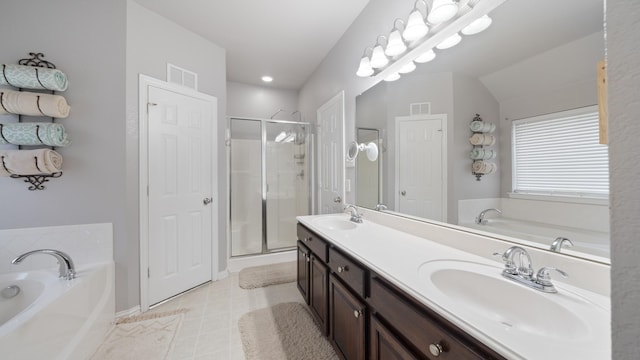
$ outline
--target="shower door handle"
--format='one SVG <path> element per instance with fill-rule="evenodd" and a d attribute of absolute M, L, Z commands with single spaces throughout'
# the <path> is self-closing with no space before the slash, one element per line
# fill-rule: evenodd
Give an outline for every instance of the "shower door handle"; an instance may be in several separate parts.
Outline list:
<path fill-rule="evenodd" d="M 210 204 L 211 202 L 212 204 L 213 199 L 211 198 L 204 198 L 203 200 L 203 204 L 206 205 Z"/>

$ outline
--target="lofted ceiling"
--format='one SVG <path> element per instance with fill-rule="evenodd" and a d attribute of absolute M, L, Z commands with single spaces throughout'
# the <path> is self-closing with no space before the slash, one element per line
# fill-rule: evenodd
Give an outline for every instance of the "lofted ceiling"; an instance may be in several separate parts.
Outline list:
<path fill-rule="evenodd" d="M 263 75 L 271 75 L 274 79 L 272 86 L 279 88 L 297 90 L 302 86 L 364 8 L 369 0 L 195 0 L 134 0 L 139 4 L 173 21 L 199 35 L 226 49 L 227 77 L 229 81 L 264 85 L 260 79 Z"/>

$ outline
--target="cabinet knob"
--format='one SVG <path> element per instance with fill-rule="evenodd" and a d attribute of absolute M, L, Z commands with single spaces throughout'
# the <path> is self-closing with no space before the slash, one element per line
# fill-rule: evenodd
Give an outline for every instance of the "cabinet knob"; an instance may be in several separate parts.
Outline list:
<path fill-rule="evenodd" d="M 355 318 L 359 318 L 361 314 L 362 313 L 358 310 L 354 310 L 354 312 L 353 313 Z"/>
<path fill-rule="evenodd" d="M 430 344 L 429 346 L 429 350 L 431 354 L 435 357 L 437 357 L 441 355 L 441 354 L 445 352 L 441 344 L 437 343 L 435 344 Z"/>
<path fill-rule="evenodd" d="M 310 241 L 312 240 L 312 237 L 308 237 L 304 239 L 306 240 L 305 241 L 309 242 Z"/>
<path fill-rule="evenodd" d="M 340 273 L 348 271 L 348 267 L 346 266 L 342 267 L 344 266 L 338 266 L 337 271 Z"/>

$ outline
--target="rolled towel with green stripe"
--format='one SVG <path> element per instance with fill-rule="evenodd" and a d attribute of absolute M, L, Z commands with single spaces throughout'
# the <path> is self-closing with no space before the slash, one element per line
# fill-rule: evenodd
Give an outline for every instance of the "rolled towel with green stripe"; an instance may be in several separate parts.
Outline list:
<path fill-rule="evenodd" d="M 70 144 L 70 139 L 68 139 L 67 134 L 63 125 L 55 123 L 10 123 L 6 124 L 0 124 L 0 144 L 27 145 L 42 145 L 63 147 Z"/>
<path fill-rule="evenodd" d="M 57 118 L 64 118 L 68 117 L 70 111 L 70 107 L 63 96 L 40 93 L 28 92 L 23 92 L 0 89 L 0 115 L 9 114 L 17 114 L 31 116 L 45 116 Z"/>
<path fill-rule="evenodd" d="M 0 151 L 0 176 L 8 177 L 12 175 L 40 175 L 45 174 L 49 175 L 62 171 L 62 164 L 63 160 L 62 155 L 55 151 L 50 149 L 37 149 L 35 150 L 10 150 Z"/>
<path fill-rule="evenodd" d="M 67 76 L 60 70 L 41 67 L 29 66 L 13 64 L 2 64 L 0 76 L 0 85 L 8 85 L 19 88 L 37 89 L 41 90 L 60 91 L 66 91 L 68 84 Z"/>

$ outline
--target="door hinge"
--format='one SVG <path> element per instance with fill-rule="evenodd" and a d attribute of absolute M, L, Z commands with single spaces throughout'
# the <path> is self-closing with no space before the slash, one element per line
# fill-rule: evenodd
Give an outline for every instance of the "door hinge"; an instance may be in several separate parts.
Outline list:
<path fill-rule="evenodd" d="M 148 278 L 150 278 L 150 269 L 148 266 L 147 271 Z"/>
<path fill-rule="evenodd" d="M 147 196 L 149 196 L 149 188 L 148 184 L 146 188 Z"/>

